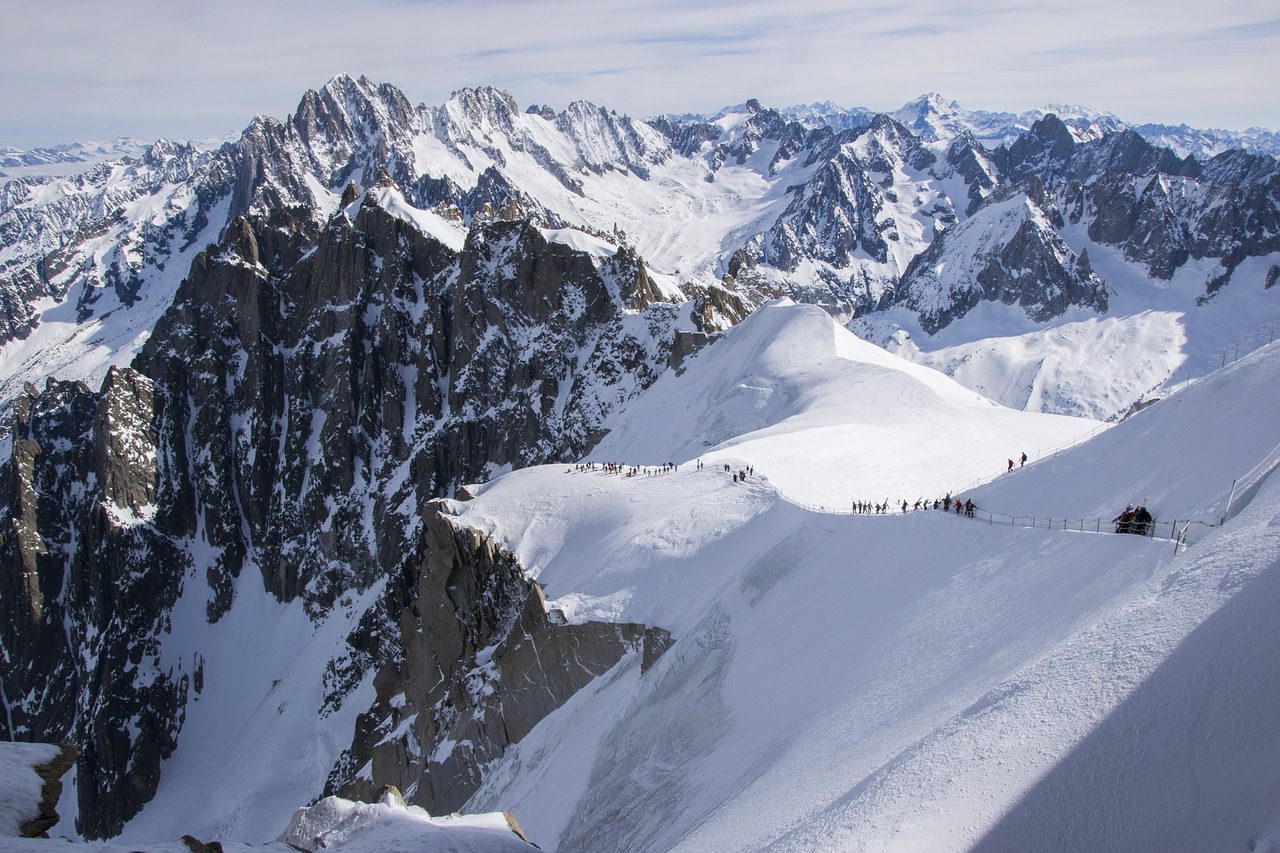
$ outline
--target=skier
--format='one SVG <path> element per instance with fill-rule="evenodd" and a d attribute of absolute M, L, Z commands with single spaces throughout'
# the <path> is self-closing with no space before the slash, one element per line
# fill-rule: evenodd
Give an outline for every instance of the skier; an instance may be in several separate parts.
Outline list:
<path fill-rule="evenodd" d="M 1007 471 L 1010 472 L 1012 471 L 1014 466 L 1014 462 L 1012 458 L 1008 458 L 1008 466 Z"/>
<path fill-rule="evenodd" d="M 966 517 L 973 518 L 975 517 L 974 513 L 975 505 L 971 499 L 965 501 L 965 513 Z"/>
<path fill-rule="evenodd" d="M 1022 451 L 1019 468 L 1024 466 L 1028 458 L 1026 453 Z"/>

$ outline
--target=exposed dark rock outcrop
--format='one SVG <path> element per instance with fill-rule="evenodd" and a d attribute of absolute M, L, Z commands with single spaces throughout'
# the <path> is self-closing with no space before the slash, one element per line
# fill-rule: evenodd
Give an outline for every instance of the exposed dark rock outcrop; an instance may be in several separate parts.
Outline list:
<path fill-rule="evenodd" d="M 578 457 L 608 414 L 666 368 L 679 309 L 661 301 L 639 258 L 626 247 L 602 259 L 550 240 L 529 219 L 476 226 L 459 253 L 381 206 L 388 184 L 318 228 L 307 210 L 284 208 L 236 219 L 221 242 L 201 253 L 132 369 L 110 371 L 99 393 L 68 382 L 30 390 L 17 401 L 12 459 L 6 465 L 8 525 L 0 540 L 0 636 L 7 658 L 23 662 L 4 675 L 14 724 L 5 736 L 71 740 L 80 745 L 80 830 L 93 837 L 113 835 L 154 793 L 162 760 L 175 748 L 192 688 L 201 689 L 201 660 L 162 661 L 160 652 L 173 606 L 186 585 L 203 589 L 208 621 L 217 621 L 231 608 L 236 579 L 248 568 L 260 574 L 264 590 L 282 601 L 301 599 L 311 617 L 322 619 L 341 596 L 385 582 L 384 591 L 349 638 L 349 653 L 331 662 L 325 677 L 325 711 L 337 708 L 371 668 L 401 660 L 396 625 L 425 558 L 420 510 L 431 500 L 500 468 Z M 518 732 L 522 713 L 513 703 L 502 710 Z M 522 664 L 518 643 L 508 653 L 514 667 Z M 530 714 L 548 702 L 529 695 Z"/>
<path fill-rule="evenodd" d="M 74 764 L 77 754 L 76 748 L 67 742 L 59 746 L 58 754 L 48 761 L 33 767 L 42 784 L 37 814 L 24 822 L 19 829 L 20 835 L 27 838 L 47 837 L 47 832 L 60 821 L 57 806 L 62 793 L 62 778 Z"/>
<path fill-rule="evenodd" d="M 911 261 L 894 298 L 918 314 L 923 329 L 931 335 L 966 314 L 984 300 L 1020 306 L 1032 320 L 1043 321 L 1059 316 L 1073 305 L 1104 312 L 1107 305 L 1107 286 L 1091 272 L 1087 254 L 1075 255 L 1052 228 L 1062 220 L 1038 180 L 1032 179 L 997 194 L 970 219 L 940 235 L 929 248 Z"/>
<path fill-rule="evenodd" d="M 425 511 L 425 546 L 412 602 L 402 613 L 400 629 L 404 660 L 378 673 L 378 703 L 359 720 L 356 741 L 330 777 L 328 791 L 347 797 L 367 800 L 387 783 L 401 788 L 408 800 L 433 812 L 458 810 L 482 781 L 481 769 L 500 756 L 508 745 L 520 741 L 541 719 L 628 654 L 638 654 L 645 669 L 669 646 L 672 637 L 661 628 L 613 623 L 562 624 L 549 618 L 540 587 L 526 578 L 516 558 L 476 530 L 456 525 L 450 518 L 447 503 L 435 502 Z"/>

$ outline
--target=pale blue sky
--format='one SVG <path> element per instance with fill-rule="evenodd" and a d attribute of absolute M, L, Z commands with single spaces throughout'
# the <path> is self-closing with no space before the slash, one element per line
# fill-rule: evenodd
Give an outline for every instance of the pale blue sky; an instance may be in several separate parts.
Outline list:
<path fill-rule="evenodd" d="M 256 112 L 285 117 L 303 93 L 342 71 L 396 84 L 415 103 L 439 103 L 461 86 L 489 84 L 509 89 L 521 105 L 587 99 L 639 117 L 662 112 L 709 111 L 753 97 L 775 106 L 823 100 L 887 111 L 926 91 L 937 91 L 969 108 L 1018 111 L 1050 103 L 1076 103 L 1115 113 L 1130 122 L 1159 121 L 1207 127 L 1280 127 L 1280 7 L 1272 0 L 1071 0 L 963 0 L 914 3 L 721 0 L 592 0 L 276 0 L 197 2 L 190 0 L 0 0 L 0 144 L 21 147 L 114 136 L 193 138 L 237 133 Z"/>

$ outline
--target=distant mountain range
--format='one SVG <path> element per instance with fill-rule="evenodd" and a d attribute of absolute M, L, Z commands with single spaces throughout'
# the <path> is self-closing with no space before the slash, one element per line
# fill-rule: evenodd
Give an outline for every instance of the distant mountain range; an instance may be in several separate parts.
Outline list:
<path fill-rule="evenodd" d="M 949 139 L 967 132 L 984 145 L 992 148 L 1011 143 L 1031 129 L 1035 122 L 1050 114 L 1055 115 L 1069 127 L 1077 141 L 1089 141 L 1109 132 L 1132 129 L 1156 146 L 1168 148 L 1182 158 L 1189 155 L 1201 159 L 1209 159 L 1227 150 L 1236 149 L 1259 154 L 1280 155 L 1280 132 L 1254 127 L 1243 131 L 1193 128 L 1185 124 L 1175 125 L 1153 123 L 1131 124 L 1112 114 L 1074 105 L 1052 104 L 1020 113 L 968 110 L 936 93 L 929 93 L 915 99 L 889 114 L 922 138 L 929 140 Z M 780 113 L 809 127 L 826 125 L 835 128 L 850 128 L 868 125 L 875 112 L 861 107 L 844 108 L 828 101 L 819 103 L 781 108 Z"/>
<path fill-rule="evenodd" d="M 923 138 L 932 141 L 968 133 L 988 148 L 1011 143 L 1046 115 L 1053 113 L 1069 127 L 1079 142 L 1099 138 L 1102 134 L 1131 128 L 1155 145 L 1168 148 L 1182 157 L 1191 155 L 1203 160 L 1232 149 L 1280 157 L 1280 132 L 1257 127 L 1239 131 L 1154 123 L 1130 124 L 1111 113 L 1095 111 L 1083 106 L 1053 104 L 1021 113 L 964 109 L 959 103 L 936 93 L 926 93 L 888 114 Z M 76 164 L 85 167 L 108 160 L 140 156 L 150 143 L 122 136 L 110 141 L 85 141 L 23 150 L 11 147 L 0 149 L 0 169 L 8 176 L 74 173 Z M 863 107 L 843 107 L 829 101 L 778 108 L 780 114 L 809 128 L 829 127 L 836 131 L 867 127 L 877 112 Z M 683 114 L 668 117 L 677 122 L 704 121 L 740 110 L 744 105 L 728 107 L 715 114 Z M 197 147 L 213 148 L 229 139 L 196 141 Z"/>

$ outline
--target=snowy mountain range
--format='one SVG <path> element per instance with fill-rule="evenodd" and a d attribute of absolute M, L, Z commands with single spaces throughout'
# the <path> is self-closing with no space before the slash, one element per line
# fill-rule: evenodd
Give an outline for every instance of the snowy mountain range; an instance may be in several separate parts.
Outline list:
<path fill-rule="evenodd" d="M 1132 129 L 1157 147 L 1169 148 L 1179 157 L 1191 156 L 1204 161 L 1232 149 L 1258 154 L 1280 155 L 1280 133 L 1262 128 L 1234 131 L 1219 129 L 1196 129 L 1185 124 L 1173 125 L 1154 123 L 1131 124 L 1108 112 L 1100 112 L 1078 105 L 1052 104 L 1020 113 L 968 110 L 936 93 L 927 93 L 888 114 L 923 138 L 937 140 L 969 134 L 989 148 L 1011 144 L 1030 130 L 1036 122 L 1052 114 L 1069 127 L 1076 140 L 1082 142 L 1097 139 L 1106 134 Z M 843 129 L 867 126 L 875 112 L 862 107 L 844 108 L 829 101 L 781 108 L 782 114 L 807 126 Z"/>
<path fill-rule="evenodd" d="M 975 842 L 1236 588 L 1274 563 L 1262 495 L 1275 460 L 1268 421 L 1280 311 L 1280 161 L 1234 148 L 1205 159 L 1154 145 L 1139 132 L 1082 109 L 1023 118 L 966 112 L 931 95 L 890 116 L 745 103 L 714 114 L 638 120 L 586 102 L 523 109 L 501 89 L 462 89 L 440 106 L 413 106 L 396 87 L 341 75 L 304 97 L 286 120 L 262 116 L 220 147 L 164 142 L 71 176 L 18 177 L 0 186 L 0 397 L 9 425 L 0 446 L 0 733 L 23 740 L 76 742 L 78 773 L 60 808 L 84 836 L 144 845 L 184 835 L 255 843 L 278 838 L 294 808 L 325 794 L 373 802 L 387 783 L 430 812 L 517 810 L 532 839 L 562 849 L 750 849 L 870 836 L 923 773 L 912 752 L 952 762 L 978 792 L 970 802 L 946 782 L 927 787 L 938 814 L 960 796 L 955 822 L 922 822 L 958 848 Z M 1025 530 L 1018 515 L 1100 521 L 1131 500 L 1155 506 L 1161 524 L 1194 519 L 1206 598 L 1163 598 L 1157 583 L 1184 570 L 1170 542 Z M 1029 745 L 1011 782 L 958 755 L 962 739 L 1066 698 L 1063 727 Z M 1088 682 L 1086 654 L 1163 615 L 1177 623 L 1092 701 L 1067 689 Z M 999 533 L 940 513 L 856 519 L 847 508 L 931 501 L 961 488 L 1011 520 Z M 1227 528 L 1223 478 L 1244 488 L 1240 526 Z M 968 491 L 1026 451 L 1032 465 L 981 491 Z M 838 649 L 858 649 L 834 687 L 824 673 Z M 781 788 L 797 793 L 774 813 L 760 804 Z M 905 587 L 891 590 L 886 565 L 905 571 Z M 1231 827 L 1263 832 L 1256 810 Z M 1081 678 L 1058 691 L 1048 670 Z M 1084 566 L 1083 590 L 1059 578 Z"/>

